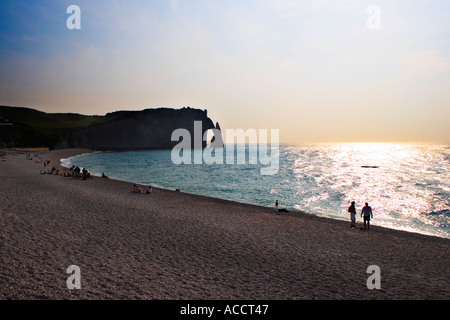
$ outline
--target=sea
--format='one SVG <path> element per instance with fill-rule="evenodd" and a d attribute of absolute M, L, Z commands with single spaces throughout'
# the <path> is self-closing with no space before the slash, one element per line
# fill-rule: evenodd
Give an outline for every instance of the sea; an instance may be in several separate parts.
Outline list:
<path fill-rule="evenodd" d="M 283 144 L 255 153 L 256 145 L 242 144 L 228 145 L 220 152 L 206 149 L 191 153 L 191 161 L 179 162 L 180 153 L 175 154 L 173 150 L 161 150 L 114 152 L 98 152 L 80 155 L 63 160 L 63 165 L 84 167 L 96 176 L 106 175 L 111 178 L 128 182 L 191 193 L 274 208 L 277 200 L 280 208 L 284 208 L 293 213 L 300 212 L 342 220 L 349 221 L 348 207 L 352 201 L 356 201 L 357 224 L 363 224 L 359 214 L 366 201 L 372 207 L 373 213 L 372 225 L 446 238 L 450 238 L 450 145 L 375 143 L 335 143 L 331 144 Z M 214 164 L 207 160 L 207 152 L 217 157 Z"/>

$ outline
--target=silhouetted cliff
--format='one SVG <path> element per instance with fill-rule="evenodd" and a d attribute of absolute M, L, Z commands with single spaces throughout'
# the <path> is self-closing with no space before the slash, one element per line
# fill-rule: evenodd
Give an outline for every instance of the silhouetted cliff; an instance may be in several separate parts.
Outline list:
<path fill-rule="evenodd" d="M 78 148 L 87 148 L 99 150 L 127 150 L 150 149 L 170 149 L 179 142 L 170 140 L 173 131 L 180 128 L 187 129 L 191 134 L 193 143 L 194 131 L 194 121 L 202 121 L 202 133 L 209 129 L 215 128 L 213 122 L 208 118 L 206 110 L 202 110 L 190 108 L 174 109 L 167 108 L 149 109 L 138 111 L 121 111 L 109 113 L 104 116 L 88 116 L 76 114 L 53 114 L 41 112 L 33 109 L 0 106 L 0 143 L 8 146 L 23 147 Z"/>

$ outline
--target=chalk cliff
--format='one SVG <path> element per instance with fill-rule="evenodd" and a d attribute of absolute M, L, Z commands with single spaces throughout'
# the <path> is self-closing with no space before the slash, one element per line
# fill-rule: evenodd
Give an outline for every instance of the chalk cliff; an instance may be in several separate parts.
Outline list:
<path fill-rule="evenodd" d="M 151 149 L 170 149 L 179 142 L 171 140 L 172 131 L 182 128 L 189 131 L 194 142 L 194 121 L 202 121 L 202 133 L 215 127 L 213 122 L 207 115 L 207 111 L 186 107 L 181 109 L 161 108 L 138 111 L 120 111 L 109 113 L 104 116 L 88 116 L 76 114 L 68 114 L 58 113 L 54 114 L 41 112 L 33 109 L 12 107 L 0 106 L 0 119 L 2 123 L 9 124 L 0 126 L 0 145 L 20 147 L 48 147 L 52 149 L 61 148 L 87 148 L 99 150 L 128 150 Z"/>

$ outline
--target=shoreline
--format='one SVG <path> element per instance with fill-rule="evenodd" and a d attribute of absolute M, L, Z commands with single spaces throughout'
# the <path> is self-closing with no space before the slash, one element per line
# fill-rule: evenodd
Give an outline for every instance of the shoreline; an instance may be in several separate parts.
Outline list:
<path fill-rule="evenodd" d="M 319 215 L 313 212 L 306 212 L 292 207 L 286 208 L 288 212 L 277 212 L 273 206 L 265 206 L 252 203 L 242 202 L 230 199 L 220 198 L 212 196 L 188 192 L 181 190 L 183 194 L 188 194 L 194 196 L 209 198 L 215 200 L 219 200 L 227 202 L 258 207 L 271 210 L 275 213 L 281 215 L 290 215 L 295 216 L 299 214 L 322 219 L 329 219 L 332 221 L 337 221 L 347 223 L 347 219 L 343 219 Z M 62 164 L 62 160 L 68 160 L 71 158 L 87 154 L 109 152 L 109 151 L 105 151 L 88 149 L 61 149 L 53 151 L 60 151 L 64 154 L 69 155 L 65 158 L 51 157 L 54 161 L 58 161 L 59 165 L 65 168 L 70 169 Z M 382 226 L 375 224 L 371 224 L 372 227 L 403 232 L 420 235 L 445 239 L 450 239 L 450 238 L 442 237 L 432 234 L 422 233 L 422 232 L 398 229 Z M 152 188 L 172 192 L 176 192 L 173 189 L 152 185 Z M 127 181 L 110 178 L 108 179 L 123 183 L 132 184 L 137 183 L 133 181 Z M 361 218 L 357 223 L 358 228 L 363 225 Z M 142 186 L 147 186 L 146 184 L 142 184 Z M 110 151 L 113 152 L 118 152 L 116 151 Z"/>
<path fill-rule="evenodd" d="M 132 194 L 132 183 L 96 177 L 89 181 L 39 174 L 42 165 L 26 159 L 24 155 L 6 155 L 6 162 L 0 162 L 0 184 L 5 192 L 0 195 L 0 200 L 4 205 L 1 211 L 0 252 L 3 258 L 0 267 L 0 299 L 154 299 L 161 300 L 208 299 L 289 300 L 308 299 L 450 299 L 450 240 L 443 238 L 374 226 L 367 232 L 349 229 L 349 222 L 309 214 L 275 212 L 273 208 L 259 206 L 153 187 L 152 195 Z M 82 290 L 68 290 L 66 268 L 75 264 L 81 268 Z M 381 270 L 381 290 L 369 290 L 366 285 L 368 275 L 366 271 L 370 265 L 378 265 Z M 60 159 L 78 155 L 80 151 L 94 151 L 83 149 L 47 151 L 42 157 L 60 165 Z"/>

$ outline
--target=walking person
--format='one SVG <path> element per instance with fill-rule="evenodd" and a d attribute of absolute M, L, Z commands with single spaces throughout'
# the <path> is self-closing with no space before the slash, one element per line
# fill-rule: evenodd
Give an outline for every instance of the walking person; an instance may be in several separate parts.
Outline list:
<path fill-rule="evenodd" d="M 353 230 L 356 226 L 356 214 L 355 201 L 352 201 L 350 207 L 348 209 L 349 214 L 350 212 L 351 227 Z"/>
<path fill-rule="evenodd" d="M 370 223 L 370 219 L 373 218 L 372 208 L 367 204 L 369 203 L 365 203 L 365 208 L 364 206 L 361 212 L 361 217 L 363 217 L 364 221 L 364 230 L 366 230 L 366 222 L 367 224 L 367 230 L 369 230 Z"/>

